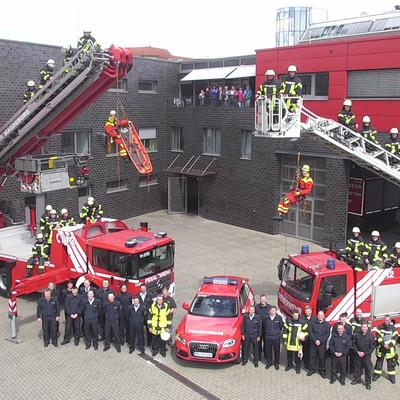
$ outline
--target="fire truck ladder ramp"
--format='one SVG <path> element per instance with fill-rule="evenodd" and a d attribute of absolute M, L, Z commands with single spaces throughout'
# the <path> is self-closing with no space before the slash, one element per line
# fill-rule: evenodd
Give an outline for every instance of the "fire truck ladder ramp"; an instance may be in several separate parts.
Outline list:
<path fill-rule="evenodd" d="M 360 166 L 391 182 L 400 187 L 400 157 L 388 151 L 381 146 L 365 138 L 361 134 L 350 129 L 333 120 L 319 116 L 304 106 L 301 98 L 277 98 L 274 108 L 270 106 L 270 102 L 263 98 L 258 98 L 256 102 L 255 111 L 255 136 L 273 138 L 299 138 L 302 131 L 310 133 L 316 136 L 329 147 Z M 295 101 L 297 106 L 293 112 L 289 112 L 287 104 L 290 99 Z"/>
<path fill-rule="evenodd" d="M 35 154 L 44 144 L 51 133 L 60 131 L 79 114 L 112 86 L 117 79 L 121 79 L 128 72 L 132 65 L 132 53 L 128 50 L 112 46 L 107 50 L 92 48 L 88 51 L 81 50 L 56 72 L 51 80 L 49 81 L 0 128 L 0 175 L 6 176 L 12 173 L 15 158 L 29 154 Z"/>

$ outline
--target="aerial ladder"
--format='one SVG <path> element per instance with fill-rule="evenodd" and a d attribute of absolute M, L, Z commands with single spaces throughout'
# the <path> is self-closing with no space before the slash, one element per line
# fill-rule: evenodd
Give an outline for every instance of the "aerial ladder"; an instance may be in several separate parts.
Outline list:
<path fill-rule="evenodd" d="M 59 132 L 79 115 L 83 111 L 118 81 L 126 75 L 133 65 L 133 59 L 131 50 L 112 46 L 107 51 L 93 47 L 88 50 L 79 50 L 70 61 L 55 73 L 53 78 L 49 81 L 0 128 L 0 187 L 4 185 L 8 176 L 16 174 L 15 162 L 18 158 L 38 153 L 48 139 L 51 134 Z"/>
<path fill-rule="evenodd" d="M 331 119 L 319 116 L 304 106 L 302 98 L 293 98 L 281 97 L 277 99 L 273 108 L 268 98 L 261 97 L 255 100 L 255 136 L 274 138 L 299 138 L 302 132 L 310 133 L 318 138 L 332 149 L 364 168 L 400 187 L 400 157 L 388 151 L 381 146 L 365 138 L 361 134 L 350 129 Z M 289 111 L 287 105 L 287 99 L 297 102 L 297 106 L 294 112 Z"/>

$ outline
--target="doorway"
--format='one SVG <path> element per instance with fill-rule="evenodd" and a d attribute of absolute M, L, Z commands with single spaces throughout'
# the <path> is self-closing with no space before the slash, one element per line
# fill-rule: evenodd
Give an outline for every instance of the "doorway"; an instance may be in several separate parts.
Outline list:
<path fill-rule="evenodd" d="M 198 215 L 199 213 L 199 183 L 198 178 L 192 177 L 187 177 L 187 213 L 193 214 L 194 215 Z"/>

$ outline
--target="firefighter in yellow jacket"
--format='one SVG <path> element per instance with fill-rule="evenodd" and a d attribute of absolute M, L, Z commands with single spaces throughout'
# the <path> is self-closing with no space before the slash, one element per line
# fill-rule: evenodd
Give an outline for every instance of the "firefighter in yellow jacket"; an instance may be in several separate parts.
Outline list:
<path fill-rule="evenodd" d="M 396 350 L 396 345 L 398 338 L 398 333 L 391 320 L 390 315 L 385 315 L 384 322 L 376 328 L 376 356 L 377 358 L 374 370 L 374 375 L 372 380 L 376 381 L 382 374 L 383 363 L 386 358 L 387 365 L 387 372 L 389 380 L 392 384 L 395 384 L 395 378 L 396 370 L 395 372 L 396 363 L 398 366 L 398 356 Z"/>
<path fill-rule="evenodd" d="M 169 329 L 171 325 L 171 320 L 172 316 L 170 311 L 171 311 L 167 303 L 165 303 L 161 293 L 157 298 L 152 304 L 149 308 L 147 324 L 148 324 L 149 330 L 152 335 L 152 355 L 154 356 L 158 354 L 158 351 L 164 357 L 166 357 L 166 344 L 170 336 Z"/>
<path fill-rule="evenodd" d="M 92 197 L 88 197 L 88 198 L 87 202 L 83 205 L 80 215 L 81 221 L 83 223 L 89 223 L 87 222 L 93 223 L 97 221 L 95 220 L 101 220 L 102 216 L 103 218 L 104 211 L 101 204 L 95 202 L 95 199 Z"/>
<path fill-rule="evenodd" d="M 45 269 L 44 265 L 45 261 L 47 261 L 49 257 L 49 245 L 45 242 L 43 233 L 38 233 L 36 236 L 36 241 L 33 246 L 32 251 L 32 257 L 29 258 L 27 262 L 27 268 L 26 277 L 31 277 L 33 272 L 33 267 L 35 263 L 39 264 L 38 271 L 39 269 L 39 273 L 43 273 Z"/>

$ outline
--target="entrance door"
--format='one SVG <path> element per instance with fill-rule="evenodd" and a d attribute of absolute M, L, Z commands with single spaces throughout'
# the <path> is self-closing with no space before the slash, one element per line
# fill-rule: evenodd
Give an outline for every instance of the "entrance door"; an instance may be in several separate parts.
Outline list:
<path fill-rule="evenodd" d="M 199 209 L 199 183 L 197 178 L 192 177 L 188 177 L 187 180 L 187 212 L 191 214 L 198 215 Z"/>
<path fill-rule="evenodd" d="M 187 209 L 187 177 L 168 177 L 168 214 L 179 213 L 186 213 Z"/>
<path fill-rule="evenodd" d="M 310 240 L 314 240 L 313 235 L 312 236 L 314 221 L 313 222 L 314 208 L 314 199 L 310 198 L 306 198 L 305 202 L 291 208 L 288 214 L 288 216 L 282 224 L 282 233 L 288 235 Z"/>

